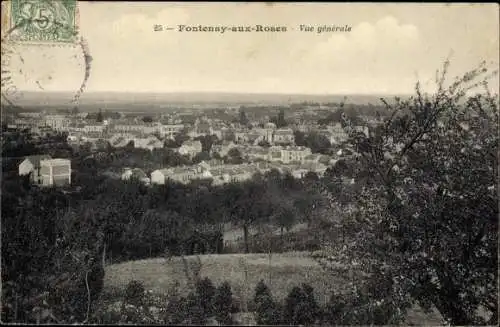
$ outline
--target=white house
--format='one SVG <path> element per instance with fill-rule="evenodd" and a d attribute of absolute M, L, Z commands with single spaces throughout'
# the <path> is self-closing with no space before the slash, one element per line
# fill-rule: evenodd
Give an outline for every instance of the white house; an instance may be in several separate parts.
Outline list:
<path fill-rule="evenodd" d="M 181 154 L 184 155 L 188 155 L 192 157 L 201 152 L 202 150 L 202 145 L 200 141 L 196 140 L 197 141 L 187 140 L 189 141 L 185 141 L 177 151 Z"/>
<path fill-rule="evenodd" d="M 151 173 L 151 183 L 154 184 L 163 185 L 171 174 L 173 173 L 173 170 L 168 168 L 166 169 L 162 169 L 156 170 Z"/>
<path fill-rule="evenodd" d="M 223 141 L 222 144 L 217 144 L 212 145 L 211 151 L 212 155 L 213 153 L 217 153 L 222 157 L 226 156 L 231 149 L 237 146 L 236 145 L 234 142 L 230 141 Z"/>
<path fill-rule="evenodd" d="M 300 146 L 289 146 L 285 147 L 273 146 L 269 150 L 268 160 L 272 162 L 276 161 L 280 161 L 286 164 L 293 162 L 299 162 L 301 163 L 305 161 L 307 156 L 312 155 L 311 149 L 306 147 Z"/>
<path fill-rule="evenodd" d="M 54 185 L 58 186 L 67 185 L 71 184 L 71 161 L 68 159 L 46 159 L 40 161 L 40 180 L 39 184 L 45 186 L 50 186 Z"/>
<path fill-rule="evenodd" d="M 123 173 L 122 174 L 121 179 L 127 181 L 132 179 L 136 179 L 143 183 L 148 184 L 150 183 L 150 179 L 147 176 L 147 175 L 142 169 L 138 168 L 125 168 Z"/>
<path fill-rule="evenodd" d="M 193 180 L 200 179 L 211 179 L 212 175 L 210 171 L 202 169 L 202 167 L 176 167 L 172 168 L 171 172 L 165 172 L 168 174 L 167 178 L 180 183 L 187 184 Z"/>
<path fill-rule="evenodd" d="M 275 131 L 274 132 L 273 139 L 273 143 L 278 144 L 294 144 L 295 140 L 294 137 L 294 133 L 292 129 L 288 128 L 282 128 L 284 129 L 279 129 Z"/>
<path fill-rule="evenodd" d="M 134 147 L 136 148 L 140 148 L 152 150 L 155 149 L 162 148 L 164 147 L 164 143 L 154 136 L 152 135 L 151 135 L 146 138 L 135 138 L 134 141 Z"/>
<path fill-rule="evenodd" d="M 52 158 L 48 155 L 32 155 L 34 156 L 29 156 L 24 159 L 19 165 L 18 170 L 19 176 L 23 176 L 31 174 L 30 179 L 32 183 L 38 184 L 40 181 L 40 161 L 50 159 Z"/>

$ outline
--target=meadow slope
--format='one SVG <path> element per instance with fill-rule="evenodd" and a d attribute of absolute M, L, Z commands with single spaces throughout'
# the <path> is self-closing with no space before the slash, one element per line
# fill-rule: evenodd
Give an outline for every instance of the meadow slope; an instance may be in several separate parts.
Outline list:
<path fill-rule="evenodd" d="M 282 300 L 293 286 L 307 283 L 314 287 L 317 299 L 321 303 L 325 303 L 330 295 L 330 290 L 337 292 L 343 291 L 349 277 L 348 274 L 336 276 L 324 271 L 318 263 L 305 252 L 289 252 L 285 253 L 273 254 L 270 261 L 268 254 L 244 254 L 200 255 L 201 268 L 200 275 L 209 278 L 217 285 L 226 280 L 230 282 L 235 298 L 241 301 L 250 300 L 253 296 L 255 286 L 260 279 L 264 279 L 277 299 Z M 139 280 L 143 282 L 146 290 L 160 294 L 170 291 L 177 281 L 180 293 L 186 295 L 189 291 L 189 281 L 197 264 L 197 256 L 187 256 L 185 263 L 180 256 L 169 259 L 160 258 L 132 261 L 111 265 L 106 268 L 105 285 L 105 291 L 118 290 L 123 290 L 131 280 Z M 418 306 L 408 313 L 407 324 L 428 325 L 439 325 L 443 323 L 438 313 L 425 314 Z M 186 275 L 186 262 L 189 271 Z"/>

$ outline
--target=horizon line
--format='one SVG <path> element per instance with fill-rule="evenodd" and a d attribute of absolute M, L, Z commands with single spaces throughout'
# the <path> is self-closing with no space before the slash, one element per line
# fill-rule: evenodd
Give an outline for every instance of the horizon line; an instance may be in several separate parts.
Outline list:
<path fill-rule="evenodd" d="M 414 93 L 385 93 L 381 92 L 367 93 L 362 92 L 358 93 L 353 92 L 337 93 L 303 93 L 263 92 L 226 91 L 165 91 L 167 92 L 159 91 L 129 91 L 125 90 L 121 91 L 115 90 L 100 90 L 96 91 L 92 90 L 93 91 L 85 91 L 81 94 L 96 93 L 122 93 L 145 94 L 194 94 L 192 93 L 201 94 L 227 94 L 250 95 L 281 95 L 285 96 L 287 95 L 322 96 L 391 96 L 405 96 L 414 95 Z M 57 93 L 74 93 L 74 91 L 64 90 L 45 91 L 35 90 L 18 90 L 21 92 L 38 93 L 42 94 Z"/>

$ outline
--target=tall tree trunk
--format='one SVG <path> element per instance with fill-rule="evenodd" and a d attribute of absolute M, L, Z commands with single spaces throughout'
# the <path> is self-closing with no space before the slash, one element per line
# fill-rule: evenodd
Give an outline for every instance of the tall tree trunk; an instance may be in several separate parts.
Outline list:
<path fill-rule="evenodd" d="M 105 268 L 106 252 L 106 243 L 104 243 L 103 246 L 102 261 L 102 265 L 103 269 Z"/>
<path fill-rule="evenodd" d="M 281 226 L 280 229 L 280 240 L 282 252 L 284 249 L 284 242 L 283 238 L 284 234 L 284 226 Z"/>
<path fill-rule="evenodd" d="M 245 253 L 249 253 L 248 235 L 248 225 L 245 223 L 243 226 L 244 237 Z"/>

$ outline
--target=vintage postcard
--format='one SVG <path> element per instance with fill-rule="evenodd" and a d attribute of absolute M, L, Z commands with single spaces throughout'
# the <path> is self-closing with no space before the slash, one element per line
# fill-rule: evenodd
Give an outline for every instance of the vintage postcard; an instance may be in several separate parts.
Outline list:
<path fill-rule="evenodd" d="M 2 126 L 1 223 L 1 323 L 213 325 L 498 325 L 498 276 L 499 6 L 495 4 L 396 3 L 152 2 L 88 2 L 72 0 L 14 0 L 1 2 L 1 121 Z"/>

